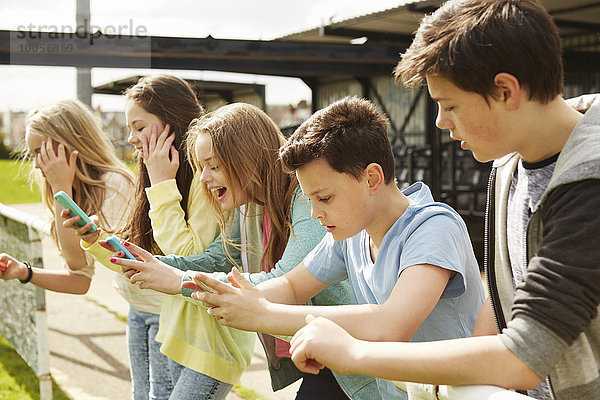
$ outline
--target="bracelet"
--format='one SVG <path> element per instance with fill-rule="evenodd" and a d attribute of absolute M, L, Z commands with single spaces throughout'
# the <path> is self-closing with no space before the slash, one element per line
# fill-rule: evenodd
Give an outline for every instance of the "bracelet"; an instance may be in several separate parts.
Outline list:
<path fill-rule="evenodd" d="M 20 280 L 20 282 L 24 284 L 28 283 L 32 279 L 33 273 L 32 267 L 30 265 L 27 261 L 23 261 L 23 262 L 26 266 L 28 270 L 28 274 L 25 280 Z"/>

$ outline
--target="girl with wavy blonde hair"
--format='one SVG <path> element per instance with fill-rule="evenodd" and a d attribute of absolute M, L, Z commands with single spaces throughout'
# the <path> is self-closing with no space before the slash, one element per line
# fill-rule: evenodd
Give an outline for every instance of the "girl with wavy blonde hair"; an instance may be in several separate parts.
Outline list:
<path fill-rule="evenodd" d="M 41 190 L 43 201 L 52 214 L 51 233 L 65 261 L 65 271 L 39 269 L 17 261 L 5 254 L 1 261 L 9 265 L 0 277 L 4 279 L 21 278 L 23 283 L 30 282 L 49 290 L 83 295 L 89 288 L 93 271 L 93 261 L 80 246 L 79 237 L 69 229 L 63 227 L 61 215 L 63 209 L 53 199 L 54 194 L 62 190 L 73 199 L 87 215 L 98 215 L 98 224 L 103 230 L 110 231 L 122 228 L 129 206 L 129 201 L 133 192 L 133 175 L 116 155 L 113 145 L 103 130 L 100 122 L 88 108 L 78 100 L 60 100 L 41 106 L 30 112 L 26 119 L 26 153 L 32 160 L 33 174 Z"/>
<path fill-rule="evenodd" d="M 105 174 L 109 172 L 116 173 L 125 178 L 129 183 L 133 183 L 133 177 L 130 171 L 117 156 L 110 140 L 104 131 L 100 121 L 84 104 L 77 100 L 61 100 L 40 107 L 30 112 L 26 119 L 26 133 L 27 143 L 45 141 L 48 148 L 51 143 L 57 156 L 70 155 L 66 171 L 72 172 L 73 199 L 88 215 L 97 214 L 103 227 L 110 227 L 115 221 L 108 221 L 102 209 L 106 193 Z M 34 145 L 28 148 L 34 163 L 34 171 L 42 193 L 43 201 L 53 214 L 52 227 L 53 236 L 58 245 L 56 226 L 56 209 L 53 195 L 58 190 L 53 190 L 53 184 L 57 187 L 62 183 L 58 180 L 48 179 L 45 173 L 45 165 L 53 162 L 51 152 Z M 66 186 L 70 176 L 65 176 Z"/>

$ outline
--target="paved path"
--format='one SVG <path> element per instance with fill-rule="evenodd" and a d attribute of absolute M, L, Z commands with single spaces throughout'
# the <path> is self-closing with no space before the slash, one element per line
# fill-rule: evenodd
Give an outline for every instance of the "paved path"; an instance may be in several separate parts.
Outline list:
<path fill-rule="evenodd" d="M 64 391 L 75 400 L 126 400 L 130 398 L 129 364 L 125 338 L 126 324 L 114 315 L 127 316 L 128 304 L 111 286 L 113 272 L 99 265 L 89 291 L 85 296 L 79 296 L 46 292 L 49 332 L 50 364 L 51 374 Z M 281 391 L 273 392 L 270 387 L 270 380 L 265 361 L 264 352 L 257 341 L 251 365 L 241 378 L 241 384 L 270 400 L 294 400 L 299 382 Z M 50 238 L 44 238 L 43 243 L 44 268 L 55 269 L 62 269 L 63 262 Z M 27 213 L 43 216 L 45 210 L 41 204 L 10 205 Z M 235 393 L 230 393 L 226 400 L 241 400 Z"/>

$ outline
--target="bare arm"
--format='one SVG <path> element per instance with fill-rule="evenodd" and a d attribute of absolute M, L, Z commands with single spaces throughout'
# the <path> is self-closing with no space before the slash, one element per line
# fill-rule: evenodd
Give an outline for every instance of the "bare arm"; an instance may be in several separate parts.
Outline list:
<path fill-rule="evenodd" d="M 33 268 L 33 274 L 30 282 L 41 288 L 57 292 L 75 294 L 86 294 L 90 287 L 91 281 L 88 277 L 67 271 L 50 270 L 37 268 Z"/>
<path fill-rule="evenodd" d="M 289 304 L 302 304 L 328 285 L 314 277 L 302 263 L 296 268 L 280 278 L 273 279 L 255 287 L 235 271 L 232 278 L 234 284 L 240 288 L 234 288 L 204 276 L 198 276 L 199 280 L 214 288 L 220 294 L 198 293 L 193 297 L 213 306 L 209 313 L 218 318 L 222 325 L 235 327 L 241 329 L 274 334 L 292 335 L 303 326 L 308 314 L 326 317 L 334 321 L 355 336 L 367 340 L 392 340 L 405 341 L 409 340 L 437 303 L 452 273 L 442 268 L 430 265 L 418 265 L 407 268 L 403 271 L 387 301 L 381 305 L 371 304 L 336 306 L 302 306 Z"/>
<path fill-rule="evenodd" d="M 203 302 L 207 307 L 212 307 L 209 313 L 218 319 L 222 325 L 235 327 L 244 330 L 276 334 L 292 335 L 296 330 L 303 326 L 307 307 L 298 305 L 304 303 L 329 285 L 318 280 L 307 270 L 303 263 L 293 269 L 282 276 L 265 281 L 256 286 L 244 278 L 238 270 L 233 268 L 228 278 L 233 285 L 228 285 L 207 275 L 199 273 L 194 277 L 194 281 L 208 286 L 217 293 L 207 293 L 202 290 L 200 285 L 193 282 L 185 282 L 184 287 L 198 291 L 193 293 L 192 297 Z M 295 306 L 286 306 L 291 304 Z"/>
<path fill-rule="evenodd" d="M 42 288 L 58 292 L 76 294 L 84 294 L 88 291 L 91 281 L 88 277 L 67 271 L 48 270 L 32 267 L 32 277 L 30 282 Z M 25 264 L 6 254 L 0 254 L 0 278 L 5 280 L 14 279 L 25 280 L 28 276 L 28 271 Z"/>
<path fill-rule="evenodd" d="M 56 230 L 62 255 L 69 266 L 73 270 L 79 270 L 87 265 L 87 261 L 84 250 L 80 247 L 80 237 L 76 234 L 74 230 L 64 226 L 63 223 L 64 218 L 60 215 L 63 211 L 62 207 L 55 202 L 55 211 L 54 209 Z M 69 196 L 73 196 L 69 187 L 67 190 L 63 189 Z M 76 217 L 77 222 L 80 218 Z M 65 215 L 67 215 L 65 210 Z"/>
<path fill-rule="evenodd" d="M 477 336 L 494 335 L 498 333 L 498 332 L 491 303 L 489 296 L 485 301 L 480 310 L 474 327 L 473 336 Z"/>
<path fill-rule="evenodd" d="M 462 385 L 483 384 L 515 389 L 530 389 L 539 386 L 540 379 L 532 370 L 503 345 L 498 336 L 490 336 L 417 343 L 379 342 L 369 342 L 355 339 L 333 322 L 323 318 L 315 319 L 310 315 L 308 325 L 297 332 L 292 341 L 291 352 L 293 361 L 300 370 L 311 373 L 317 373 L 324 365 L 341 374 L 360 374 L 393 380 L 435 384 Z"/>
<path fill-rule="evenodd" d="M 308 270 L 302 262 L 300 264 L 280 277 L 262 282 L 255 287 L 259 290 L 261 295 L 271 303 L 277 303 L 293 305 L 298 305 L 306 303 L 317 294 L 330 285 L 315 278 Z"/>
<path fill-rule="evenodd" d="M 61 190 L 71 197 L 73 197 L 73 187 L 75 179 L 76 161 L 79 152 L 74 151 L 68 154 L 64 145 L 55 143 L 51 138 L 47 138 L 40 148 L 36 161 L 43 173 L 54 194 Z M 62 207 L 55 202 L 54 205 L 54 212 L 56 231 L 62 254 L 71 269 L 76 270 L 85 267 L 86 263 L 86 259 L 84 251 L 79 244 L 79 237 L 70 229 L 63 226 L 61 217 Z"/>

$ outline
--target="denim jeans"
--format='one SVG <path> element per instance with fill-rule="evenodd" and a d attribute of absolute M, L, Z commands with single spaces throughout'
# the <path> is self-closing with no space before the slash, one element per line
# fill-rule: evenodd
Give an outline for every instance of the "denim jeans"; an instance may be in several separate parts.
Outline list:
<path fill-rule="evenodd" d="M 231 389 L 232 385 L 215 379 L 209 376 L 200 373 L 186 367 L 174 361 L 169 359 L 169 365 L 172 376 L 172 380 L 174 383 L 174 388 L 170 400 L 221 400 L 225 398 Z"/>
<path fill-rule="evenodd" d="M 133 306 L 130 306 L 127 324 L 127 335 L 129 355 L 131 367 L 132 395 L 132 400 L 165 400 L 169 399 L 173 386 L 167 357 L 160 352 L 160 344 L 155 339 L 158 330 L 159 320 L 159 315 L 136 310 Z"/>

